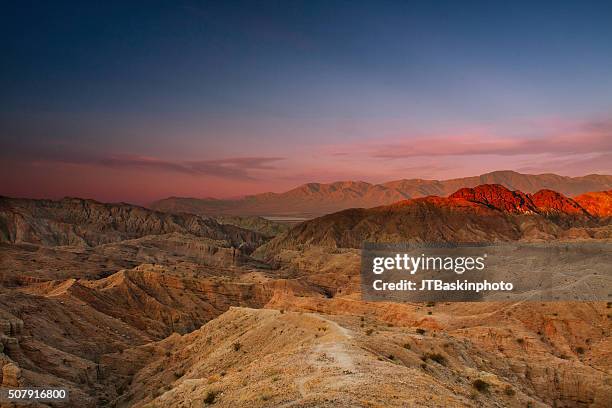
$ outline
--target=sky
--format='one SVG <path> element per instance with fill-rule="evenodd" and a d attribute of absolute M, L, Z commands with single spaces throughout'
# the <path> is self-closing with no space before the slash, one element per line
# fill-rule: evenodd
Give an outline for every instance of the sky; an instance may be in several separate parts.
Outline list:
<path fill-rule="evenodd" d="M 73 196 L 141 204 L 169 196 L 228 198 L 269 191 L 282 192 L 306 182 L 360 180 L 375 183 L 405 178 L 448 179 L 507 169 L 527 173 L 555 173 L 563 175 L 612 174 L 612 2 L 382 1 L 241 1 L 55 2 L 27 0 L 0 4 L 0 194 L 32 198 Z"/>

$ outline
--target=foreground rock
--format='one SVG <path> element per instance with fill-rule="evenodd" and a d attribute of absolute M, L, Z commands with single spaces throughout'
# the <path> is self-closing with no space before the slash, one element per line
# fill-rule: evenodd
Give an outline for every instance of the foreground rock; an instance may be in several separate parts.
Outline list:
<path fill-rule="evenodd" d="M 441 316 L 429 317 L 441 326 L 433 329 L 404 318 L 426 315 L 414 306 L 400 306 L 406 317 L 386 317 L 395 324 L 381 322 L 376 314 L 361 319 L 358 314 L 332 315 L 312 313 L 234 308 L 192 333 L 184 336 L 174 335 L 160 342 L 125 351 L 122 355 L 107 355 L 103 361 L 106 366 L 118 365 L 117 359 L 127 360 L 133 380 L 128 390 L 117 402 L 118 406 L 188 407 L 198 404 L 228 407 L 239 406 L 398 406 L 491 406 L 576 406 L 581 404 L 604 408 L 612 395 L 610 376 L 588 364 L 589 354 L 602 346 L 609 349 L 610 345 L 596 329 L 598 317 L 579 328 L 592 340 L 585 355 L 570 354 L 558 358 L 550 348 L 568 333 L 554 333 L 547 322 L 536 322 L 532 328 L 509 321 L 517 305 L 495 305 L 487 313 L 479 312 L 479 323 L 464 310 L 445 307 L 433 310 Z M 357 312 L 382 310 L 393 306 L 384 304 L 372 307 L 360 302 L 352 311 Z M 460 320 L 447 327 L 448 312 L 458 313 Z M 534 330 L 547 330 L 547 334 L 537 335 Z M 544 307 L 535 314 L 545 316 Z"/>

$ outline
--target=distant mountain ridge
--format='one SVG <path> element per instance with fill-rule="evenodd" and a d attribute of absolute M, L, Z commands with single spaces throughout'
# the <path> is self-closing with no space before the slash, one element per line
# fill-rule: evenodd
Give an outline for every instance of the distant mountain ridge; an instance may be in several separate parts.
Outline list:
<path fill-rule="evenodd" d="M 523 174 L 512 171 L 497 171 L 478 176 L 445 180 L 402 179 L 381 184 L 372 184 L 360 181 L 343 181 L 326 184 L 318 183 L 308 183 L 283 193 L 263 193 L 232 200 L 171 197 L 154 202 L 149 206 L 156 210 L 170 212 L 184 212 L 210 216 L 224 215 L 295 216 L 314 217 L 350 208 L 368 208 L 390 204 L 403 200 L 433 195 L 443 197 L 447 196 L 462 188 L 469 188 L 484 184 L 499 184 L 511 190 L 517 190 L 527 193 L 534 193 L 545 188 L 572 197 L 586 192 L 612 190 L 612 175 L 590 175 L 579 177 L 569 177 L 552 174 L 541 174 L 537 175 Z"/>

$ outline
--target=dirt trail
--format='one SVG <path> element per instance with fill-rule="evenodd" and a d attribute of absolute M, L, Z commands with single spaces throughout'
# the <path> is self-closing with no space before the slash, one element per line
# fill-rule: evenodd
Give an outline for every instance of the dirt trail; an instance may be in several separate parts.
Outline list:
<path fill-rule="evenodd" d="M 349 386 L 353 386 L 359 381 L 355 375 L 358 370 L 353 357 L 358 350 L 348 350 L 353 334 L 351 330 L 341 326 L 336 322 L 316 314 L 309 313 L 308 316 L 326 323 L 328 328 L 320 343 L 308 350 L 305 359 L 306 364 L 305 375 L 295 378 L 295 385 L 301 396 L 299 400 L 289 402 L 280 407 L 289 407 L 298 405 L 319 393 L 323 393 L 327 390 L 333 389 L 337 390 Z"/>

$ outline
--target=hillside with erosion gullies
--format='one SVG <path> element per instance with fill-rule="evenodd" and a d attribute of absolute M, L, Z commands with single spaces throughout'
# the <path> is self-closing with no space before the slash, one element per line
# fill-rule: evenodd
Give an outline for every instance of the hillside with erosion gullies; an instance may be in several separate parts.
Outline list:
<path fill-rule="evenodd" d="M 73 198 L 56 201 L 0 198 L 0 320 L 1 324 L 0 387 L 68 387 L 71 406 L 86 407 L 409 407 L 607 407 L 612 399 L 612 302 L 548 302 L 518 301 L 467 303 L 453 302 L 402 303 L 362 301 L 360 290 L 360 253 L 363 242 L 480 242 L 561 245 L 578 242 L 612 246 L 612 186 L 585 189 L 610 183 L 606 175 L 570 179 L 552 175 L 529 176 L 498 171 L 467 182 L 394 182 L 394 191 L 410 191 L 409 195 L 379 191 L 389 202 L 363 200 L 363 208 L 345 209 L 291 226 L 252 216 L 258 212 L 211 218 L 203 212 L 167 209 L 163 212 L 125 204 L 108 204 Z M 295 192 L 295 203 L 310 195 L 328 212 L 327 196 L 337 194 L 343 206 L 368 193 L 365 185 L 313 186 L 306 192 Z M 589 272 L 585 279 L 612 273 L 603 269 Z"/>
<path fill-rule="evenodd" d="M 196 236 L 219 240 L 224 240 L 232 244 L 244 244 L 255 246 L 262 242 L 262 238 L 259 234 L 227 224 L 220 224 L 213 219 L 189 214 L 170 214 L 153 211 L 127 204 L 107 204 L 75 198 L 66 198 L 60 201 L 17 199 L 0 197 L 0 242 L 19 243 L 23 242 L 54 246 L 68 245 L 75 246 L 92 246 L 146 236 L 173 233 L 186 233 Z"/>

